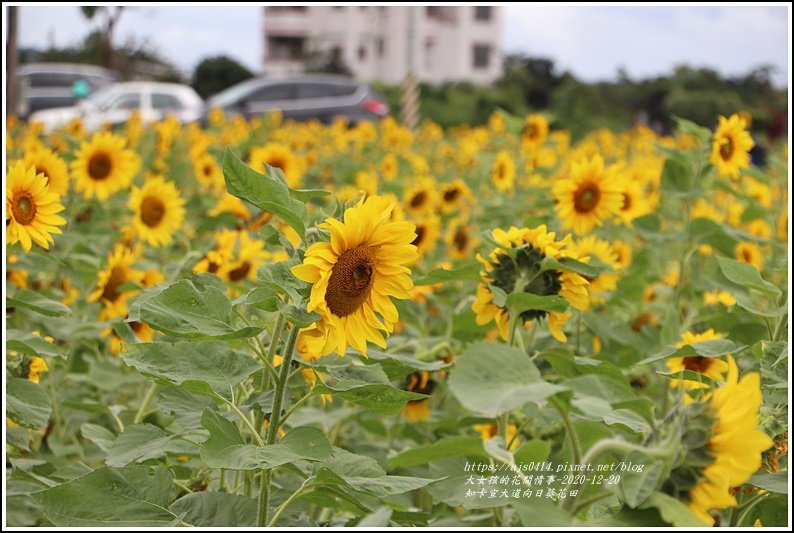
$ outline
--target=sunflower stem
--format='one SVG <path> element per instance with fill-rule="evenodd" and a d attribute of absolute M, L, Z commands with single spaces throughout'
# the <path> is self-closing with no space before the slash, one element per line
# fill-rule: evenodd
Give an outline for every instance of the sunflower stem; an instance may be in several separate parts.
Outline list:
<path fill-rule="evenodd" d="M 757 494 L 746 501 L 742 503 L 742 508 L 735 523 L 731 522 L 730 526 L 738 526 L 743 523 L 754 506 L 758 503 L 765 497 L 766 493 Z"/>
<path fill-rule="evenodd" d="M 139 424 L 143 418 L 144 413 L 157 389 L 157 383 L 152 383 L 149 388 L 133 420 L 133 424 Z"/>
<path fill-rule="evenodd" d="M 308 489 L 313 488 L 311 482 L 315 479 L 312 477 L 306 479 L 300 487 L 281 505 L 276 509 L 272 518 L 268 523 L 266 527 L 273 527 L 281 515 L 287 507 Z"/>
<path fill-rule="evenodd" d="M 281 412 L 287 383 L 290 373 L 290 368 L 299 328 L 293 325 L 288 336 L 279 373 L 279 378 L 276 384 L 266 442 L 268 446 L 275 443 L 281 423 Z M 263 469 L 262 474 L 258 506 L 257 527 L 263 527 L 268 523 L 270 488 L 272 469 Z M 277 326 L 284 323 L 283 315 L 279 315 L 280 319 L 277 322 Z M 271 352 L 275 353 L 275 339 L 271 344 Z"/>
<path fill-rule="evenodd" d="M 560 414 L 567 433 L 571 442 L 572 454 L 573 461 L 577 464 L 581 464 L 582 455 L 581 448 L 578 437 L 571 422 L 568 411 L 562 403 L 557 397 L 551 397 L 549 403 L 558 410 Z"/>
<path fill-rule="evenodd" d="M 274 357 L 276 353 L 281 332 L 284 328 L 286 320 L 284 316 L 280 313 L 279 313 L 274 326 L 271 339 L 270 345 L 269 345 L 266 358 L 271 368 L 274 369 L 273 364 Z M 270 374 L 264 374 L 264 385 L 263 390 L 268 389 Z"/>

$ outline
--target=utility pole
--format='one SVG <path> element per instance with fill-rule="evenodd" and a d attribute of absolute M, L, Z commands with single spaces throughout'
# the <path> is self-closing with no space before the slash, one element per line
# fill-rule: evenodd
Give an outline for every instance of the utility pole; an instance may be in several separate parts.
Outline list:
<path fill-rule="evenodd" d="M 18 97 L 17 91 L 18 85 L 16 72 L 18 64 L 18 7 L 14 6 L 8 6 L 7 17 L 8 30 L 6 48 L 7 67 L 6 78 L 6 93 L 7 97 L 6 106 L 6 118 L 16 115 L 18 111 L 17 99 Z"/>
<path fill-rule="evenodd" d="M 408 20 L 407 21 L 407 73 L 401 88 L 401 117 L 405 126 L 412 130 L 416 129 L 419 119 L 419 93 L 418 82 L 414 72 L 415 68 L 414 45 L 415 34 L 416 30 L 415 25 L 415 15 L 417 8 L 416 6 L 406 6 Z"/>

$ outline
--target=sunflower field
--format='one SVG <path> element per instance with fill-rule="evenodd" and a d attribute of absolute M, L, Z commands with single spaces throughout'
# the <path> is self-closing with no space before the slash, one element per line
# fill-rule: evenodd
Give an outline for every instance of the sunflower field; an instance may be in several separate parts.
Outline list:
<path fill-rule="evenodd" d="M 660 136 L 643 126 L 618 134 L 599 129 L 576 141 L 542 115 L 494 114 L 486 126 L 445 129 L 427 121 L 413 132 L 392 119 L 355 124 L 284 121 L 278 112 L 248 121 L 213 111 L 205 127 L 169 119 L 145 126 L 136 115 L 123 125 L 88 133 L 79 121 L 49 133 L 34 123 L 8 122 L 6 135 L 5 356 L 6 524 L 12 526 L 753 526 L 786 526 L 788 518 L 788 150 L 772 145 L 762 167 L 751 162 L 752 139 L 745 114 L 715 118 L 713 130 L 680 119 L 674 136 Z"/>

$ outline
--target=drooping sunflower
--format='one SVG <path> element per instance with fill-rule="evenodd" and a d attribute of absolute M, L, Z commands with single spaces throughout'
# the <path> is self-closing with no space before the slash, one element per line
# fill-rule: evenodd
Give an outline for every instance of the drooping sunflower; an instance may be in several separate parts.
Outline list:
<path fill-rule="evenodd" d="M 148 179 L 142 187 L 133 187 L 128 203 L 128 207 L 135 212 L 132 224 L 139 237 L 151 245 L 157 247 L 170 244 L 175 234 L 180 228 L 183 222 L 185 213 L 184 200 L 173 182 L 167 182 L 162 176 L 156 176 Z"/>
<path fill-rule="evenodd" d="M 342 356 L 349 345 L 366 355 L 368 341 L 385 348 L 384 333 L 391 334 L 399 315 L 390 297 L 409 298 L 412 285 L 409 268 L 405 267 L 417 258 L 416 247 L 410 243 L 415 239 L 414 226 L 406 221 L 388 222 L 393 205 L 381 197 L 372 196 L 345 211 L 342 221 L 329 217 L 320 227 L 330 232 L 330 242 L 316 242 L 307 249 L 302 264 L 292 268 L 293 275 L 313 285 L 307 309 L 321 315 L 312 343 L 312 351 L 322 355 L 334 352 Z"/>
<path fill-rule="evenodd" d="M 94 292 L 87 297 L 89 302 L 101 301 L 104 305 L 99 314 L 100 320 L 111 320 L 117 318 L 123 318 L 128 315 L 127 300 L 138 292 L 134 290 L 119 291 L 121 287 L 127 283 L 142 283 L 144 276 L 144 272 L 132 267 L 138 258 L 136 253 L 117 243 L 109 257 L 105 269 L 97 274 L 97 286 Z"/>
<path fill-rule="evenodd" d="M 289 186 L 295 188 L 300 186 L 301 181 L 304 170 L 301 158 L 293 153 L 288 146 L 277 143 L 269 143 L 261 147 L 256 147 L 250 151 L 248 165 L 258 172 L 264 173 L 264 164 L 281 169 Z"/>
<path fill-rule="evenodd" d="M 590 295 L 590 299 L 592 303 L 604 303 L 603 295 L 616 289 L 620 276 L 617 271 L 619 267 L 617 254 L 608 241 L 598 238 L 593 235 L 589 235 L 573 242 L 572 248 L 576 253 L 578 257 L 586 257 L 595 258 L 611 270 L 602 272 L 594 278 L 586 277 L 589 284 L 588 291 Z"/>
<path fill-rule="evenodd" d="M 595 226 L 602 226 L 605 221 L 618 214 L 624 202 L 623 195 L 624 188 L 615 165 L 605 168 L 603 159 L 599 154 L 590 159 L 582 159 L 572 163 L 570 174 L 566 177 L 557 181 L 552 190 L 556 203 L 556 216 L 562 221 L 564 229 L 572 229 L 579 235 L 589 233 Z"/>
<path fill-rule="evenodd" d="M 75 159 L 71 164 L 71 170 L 77 192 L 82 192 L 85 198 L 95 197 L 104 201 L 112 194 L 129 186 L 134 175 L 138 171 L 139 161 L 137 155 L 131 150 L 125 148 L 127 140 L 111 133 L 104 132 L 95 134 L 89 142 L 83 142 L 75 155 Z"/>
<path fill-rule="evenodd" d="M 748 373 L 740 379 L 737 366 L 732 356 L 727 356 L 728 375 L 725 382 L 703 401 L 689 404 L 685 412 L 689 418 L 688 429 L 682 441 L 686 448 L 682 463 L 672 471 L 662 490 L 687 503 L 688 508 L 709 525 L 715 524 L 713 512 L 738 505 L 732 489 L 745 483 L 762 465 L 762 453 L 775 444 L 770 437 L 757 428 L 762 397 L 759 372 Z"/>
<path fill-rule="evenodd" d="M 750 156 L 749 152 L 755 144 L 747 129 L 747 123 L 737 113 L 728 118 L 719 116 L 719 123 L 713 137 L 710 161 L 716 169 L 719 176 L 724 177 L 739 178 L 741 169 L 750 167 Z"/>
<path fill-rule="evenodd" d="M 505 192 L 513 189 L 515 180 L 516 169 L 514 160 L 507 151 L 502 150 L 498 153 L 491 170 L 491 180 L 493 184 L 499 192 Z"/>
<path fill-rule="evenodd" d="M 753 266 L 759 271 L 763 269 L 764 261 L 763 253 L 760 247 L 755 243 L 747 241 L 742 241 L 737 244 L 734 251 L 736 259 Z"/>
<path fill-rule="evenodd" d="M 679 372 L 686 370 L 697 372 L 715 381 L 724 381 L 725 375 L 729 368 L 727 363 L 720 358 L 696 356 L 688 357 L 673 357 L 666 360 L 667 368 L 673 372 Z M 701 333 L 685 332 L 680 342 L 676 344 L 677 348 L 709 340 L 721 339 L 723 336 L 711 329 Z M 674 387 L 681 386 L 686 390 L 709 388 L 706 383 L 689 379 L 674 379 L 670 381 Z"/>
<path fill-rule="evenodd" d="M 468 185 L 462 180 L 458 178 L 451 182 L 444 184 L 441 189 L 439 197 L 441 210 L 445 214 L 459 211 L 467 206 L 467 205 L 473 198 L 472 192 Z"/>
<path fill-rule="evenodd" d="M 493 230 L 493 238 L 500 246 L 493 250 L 487 259 L 478 255 L 478 259 L 486 268 L 481 274 L 483 282 L 478 285 L 476 298 L 472 308 L 476 315 L 476 323 L 481 326 L 495 320 L 500 336 L 507 341 L 509 337 L 509 308 L 496 305 L 488 283 L 508 293 L 522 291 L 541 296 L 562 295 L 575 309 L 586 310 L 589 306 L 588 281 L 578 274 L 566 271 L 541 270 L 541 262 L 544 257 L 578 257 L 570 247 L 570 235 L 561 241 L 555 241 L 555 233 L 547 232 L 545 224 L 533 229 L 511 227 L 508 231 L 497 229 Z M 527 310 L 521 313 L 517 323 L 521 325 L 547 317 L 550 333 L 561 342 L 566 342 L 567 338 L 561 328 L 572 314 L 568 312 L 549 312 L 538 310 Z"/>
<path fill-rule="evenodd" d="M 437 196 L 437 185 L 433 179 L 429 177 L 422 177 L 414 180 L 414 183 L 404 192 L 403 203 L 404 211 L 412 216 L 421 216 L 434 210 L 438 201 Z"/>
<path fill-rule="evenodd" d="M 441 222 L 439 217 L 435 216 L 431 216 L 425 218 L 414 220 L 415 228 L 414 229 L 416 236 L 411 243 L 416 247 L 418 258 L 423 257 L 437 248 L 440 231 Z"/>
<path fill-rule="evenodd" d="M 407 391 L 421 394 L 430 395 L 435 389 L 435 381 L 431 379 L 429 371 L 417 371 L 407 376 L 405 384 L 402 388 Z M 428 398 L 417 400 L 411 400 L 406 403 L 401 412 L 408 422 L 412 423 L 427 420 L 429 420 L 431 415 Z"/>
<path fill-rule="evenodd" d="M 34 166 L 36 170 L 36 174 L 43 174 L 47 182 L 50 191 L 62 196 L 68 192 L 69 184 L 69 178 L 68 167 L 65 161 L 52 151 L 48 149 L 38 149 L 25 154 L 24 160 L 26 167 Z"/>
<path fill-rule="evenodd" d="M 57 194 L 51 191 L 43 174 L 37 174 L 35 166 L 28 166 L 21 160 L 12 165 L 8 172 L 6 187 L 6 235 L 8 245 L 19 242 L 25 252 L 30 251 L 33 242 L 45 249 L 49 249 L 49 245 L 55 243 L 52 234 L 63 233 L 58 227 L 67 223 L 58 213 L 64 210 Z"/>

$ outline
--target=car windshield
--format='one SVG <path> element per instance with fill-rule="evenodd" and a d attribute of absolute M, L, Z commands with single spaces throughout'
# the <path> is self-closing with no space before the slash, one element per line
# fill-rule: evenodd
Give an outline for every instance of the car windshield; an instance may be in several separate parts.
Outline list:
<path fill-rule="evenodd" d="M 208 99 L 208 105 L 211 107 L 225 107 L 233 104 L 239 101 L 244 96 L 252 91 L 261 84 L 262 79 L 252 79 L 240 83 L 229 88 L 215 95 Z"/>

